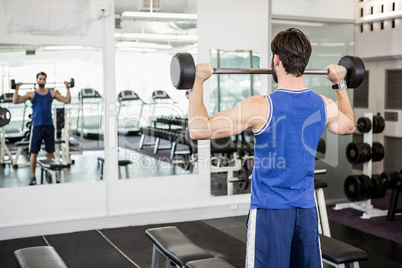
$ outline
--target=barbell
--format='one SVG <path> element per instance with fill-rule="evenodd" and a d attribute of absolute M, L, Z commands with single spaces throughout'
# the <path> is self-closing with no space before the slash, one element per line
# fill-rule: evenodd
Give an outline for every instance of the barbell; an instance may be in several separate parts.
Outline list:
<path fill-rule="evenodd" d="M 177 89 L 189 89 L 193 86 L 195 78 L 195 65 L 194 60 L 191 54 L 186 52 L 181 53 L 176 53 L 171 60 L 170 69 L 170 75 L 173 86 Z M 345 78 L 348 88 L 357 88 L 363 81 L 365 74 L 365 67 L 363 62 L 359 57 L 353 56 L 345 56 L 340 59 L 339 64 L 347 69 L 347 74 Z M 273 73 L 272 69 L 246 68 L 214 68 L 214 74 L 271 74 Z M 329 74 L 329 69 L 306 69 L 303 74 L 310 75 L 325 75 Z"/>
<path fill-rule="evenodd" d="M 70 88 L 73 88 L 75 86 L 75 82 L 74 78 L 70 78 L 69 82 L 68 83 Z M 15 79 L 11 79 L 11 89 L 16 89 L 16 85 L 17 85 L 15 81 Z M 64 82 L 48 82 L 45 84 L 64 84 Z M 27 83 L 23 82 L 22 84 L 25 85 L 25 84 L 34 85 L 34 89 L 37 83 Z"/>

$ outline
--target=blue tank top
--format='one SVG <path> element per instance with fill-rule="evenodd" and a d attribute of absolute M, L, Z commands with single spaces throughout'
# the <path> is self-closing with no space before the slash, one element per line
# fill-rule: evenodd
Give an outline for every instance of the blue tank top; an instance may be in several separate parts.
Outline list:
<path fill-rule="evenodd" d="M 283 209 L 299 207 L 304 208 L 310 208 L 315 206 L 314 191 L 314 174 L 316 149 L 320 138 L 326 127 L 326 105 L 321 96 L 308 89 L 296 90 L 278 89 L 273 93 L 266 96 L 269 106 L 269 115 L 263 127 L 255 132 L 254 167 L 252 177 L 252 188 L 250 208 Z"/>
<path fill-rule="evenodd" d="M 48 90 L 47 94 L 42 95 L 36 91 L 34 93 L 34 97 L 32 100 L 32 104 L 33 116 L 32 125 L 35 126 L 42 126 L 53 125 L 52 114 L 52 104 L 53 98 L 51 94 L 50 90 Z"/>

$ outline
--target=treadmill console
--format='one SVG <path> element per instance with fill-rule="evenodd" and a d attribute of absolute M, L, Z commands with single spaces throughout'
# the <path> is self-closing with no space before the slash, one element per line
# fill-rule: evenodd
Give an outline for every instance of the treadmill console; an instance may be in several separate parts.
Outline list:
<path fill-rule="evenodd" d="M 121 91 L 118 96 L 118 100 L 119 102 L 124 101 L 128 101 L 137 100 L 141 99 L 139 97 L 134 91 L 130 90 L 123 90 L 125 91 Z"/>
<path fill-rule="evenodd" d="M 82 95 L 82 98 L 101 98 L 100 94 L 95 90 L 92 88 L 85 88 L 81 90 L 79 96 L 80 94 L 80 98 Z"/>
<path fill-rule="evenodd" d="M 170 99 L 170 97 L 166 92 L 166 91 L 161 90 L 157 90 L 152 93 L 152 98 L 155 99 Z"/>
<path fill-rule="evenodd" d="M 0 103 L 12 103 L 13 93 L 5 93 L 1 95 L 0 98 Z"/>

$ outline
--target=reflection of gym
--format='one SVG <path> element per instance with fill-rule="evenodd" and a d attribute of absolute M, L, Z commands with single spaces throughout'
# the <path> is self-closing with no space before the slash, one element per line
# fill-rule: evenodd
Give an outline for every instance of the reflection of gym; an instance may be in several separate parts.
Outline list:
<path fill-rule="evenodd" d="M 402 165 L 399 157 L 402 146 L 402 130 L 398 120 L 402 104 L 401 86 L 402 40 L 401 1 L 333 1 L 313 0 L 289 1 L 134 0 L 26 1 L 6 1 L 1 5 L 0 50 L 0 171 L 0 267 L 376 267 L 399 267 L 402 260 L 402 202 L 398 195 L 402 190 Z"/>

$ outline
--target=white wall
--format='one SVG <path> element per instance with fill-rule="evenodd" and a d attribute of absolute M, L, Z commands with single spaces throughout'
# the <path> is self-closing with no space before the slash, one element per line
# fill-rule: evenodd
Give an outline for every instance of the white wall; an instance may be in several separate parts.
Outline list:
<path fill-rule="evenodd" d="M 311 0 L 307 1 L 303 0 L 272 0 L 272 14 L 273 18 L 284 18 L 288 19 L 291 18 L 295 20 L 325 21 L 346 22 L 354 22 L 355 0 L 339 0 L 335 1 L 331 0 Z"/>

